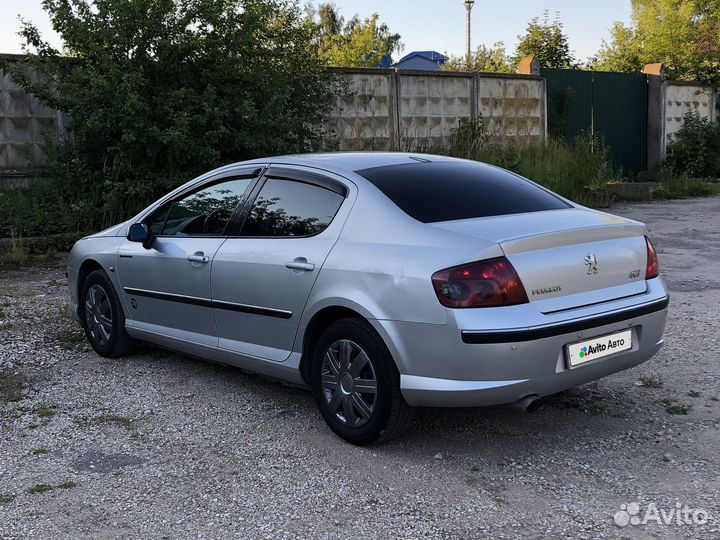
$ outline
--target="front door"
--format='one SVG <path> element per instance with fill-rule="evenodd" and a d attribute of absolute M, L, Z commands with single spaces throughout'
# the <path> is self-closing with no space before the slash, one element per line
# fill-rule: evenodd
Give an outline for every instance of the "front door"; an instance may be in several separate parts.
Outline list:
<path fill-rule="evenodd" d="M 283 167 L 271 167 L 251 195 L 255 199 L 248 208 L 237 236 L 232 236 L 219 248 L 212 265 L 212 299 L 219 337 L 219 347 L 244 355 L 283 362 L 290 354 L 302 311 L 323 264 L 338 237 L 348 210 L 338 212 L 349 191 L 343 183 L 315 174 Z"/>
<path fill-rule="evenodd" d="M 211 306 L 211 269 L 213 257 L 226 239 L 227 230 L 237 209 L 244 201 L 245 193 L 253 181 L 252 175 L 239 175 L 208 183 L 161 206 L 145 220 L 149 229 L 156 237 L 150 249 L 145 249 L 142 244 L 126 240 L 118 251 L 118 271 L 127 310 L 128 324 L 139 329 L 199 344 L 217 347 L 218 337 Z"/>

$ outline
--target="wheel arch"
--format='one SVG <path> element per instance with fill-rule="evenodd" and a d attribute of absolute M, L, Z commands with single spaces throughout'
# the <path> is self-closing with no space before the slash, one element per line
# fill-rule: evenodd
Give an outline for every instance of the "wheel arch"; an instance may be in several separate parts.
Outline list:
<path fill-rule="evenodd" d="M 83 261 L 78 271 L 76 286 L 76 290 L 78 301 L 78 312 L 82 317 L 84 306 L 84 301 L 82 297 L 82 289 L 85 281 L 91 273 L 97 270 L 104 270 L 103 266 L 96 260 L 92 258 L 88 258 Z"/>
<path fill-rule="evenodd" d="M 397 360 L 395 359 L 394 348 L 390 346 L 386 337 L 382 332 L 378 332 L 378 328 L 374 325 L 370 319 L 357 310 L 347 306 L 339 305 L 330 305 L 322 308 L 312 315 L 302 334 L 302 341 L 301 358 L 299 366 L 300 375 L 307 386 L 311 386 L 311 379 L 310 375 L 312 363 L 312 349 L 324 330 L 337 321 L 347 318 L 355 318 L 360 319 L 368 323 L 378 334 L 383 342 L 390 352 L 397 367 Z"/>

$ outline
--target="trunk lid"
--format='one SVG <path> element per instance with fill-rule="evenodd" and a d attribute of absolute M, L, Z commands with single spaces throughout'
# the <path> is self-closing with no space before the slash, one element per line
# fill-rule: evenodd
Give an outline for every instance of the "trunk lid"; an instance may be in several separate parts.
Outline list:
<path fill-rule="evenodd" d="M 432 226 L 498 243 L 516 270 L 526 290 L 530 302 L 546 301 L 541 310 L 546 313 L 643 293 L 646 289 L 645 274 L 647 253 L 644 224 L 590 209 L 571 209 L 433 223 Z"/>

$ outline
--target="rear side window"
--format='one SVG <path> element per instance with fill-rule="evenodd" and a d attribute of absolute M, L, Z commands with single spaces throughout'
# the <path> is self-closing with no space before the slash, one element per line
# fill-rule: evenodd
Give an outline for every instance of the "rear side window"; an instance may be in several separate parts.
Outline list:
<path fill-rule="evenodd" d="M 570 208 L 570 206 L 558 197 L 505 170 L 479 163 L 465 162 L 435 162 L 396 165 L 366 169 L 357 172 L 376 186 L 401 209 L 416 220 L 428 223 Z"/>
<path fill-rule="evenodd" d="M 330 224 L 344 199 L 342 195 L 317 185 L 291 180 L 269 178 L 264 184 L 250 210 L 241 231 L 241 236 L 250 237 L 297 237 L 312 236 L 321 232 Z"/>

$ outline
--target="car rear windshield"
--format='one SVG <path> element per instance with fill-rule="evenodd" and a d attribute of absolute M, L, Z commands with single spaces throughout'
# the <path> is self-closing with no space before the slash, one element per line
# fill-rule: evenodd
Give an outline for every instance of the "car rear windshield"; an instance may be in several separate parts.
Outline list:
<path fill-rule="evenodd" d="M 533 212 L 570 208 L 568 204 L 558 197 L 536 186 L 523 178 L 505 170 L 480 163 L 466 162 L 419 162 L 364 169 L 356 172 L 376 186 L 401 209 L 416 220 L 427 223 Z"/>

